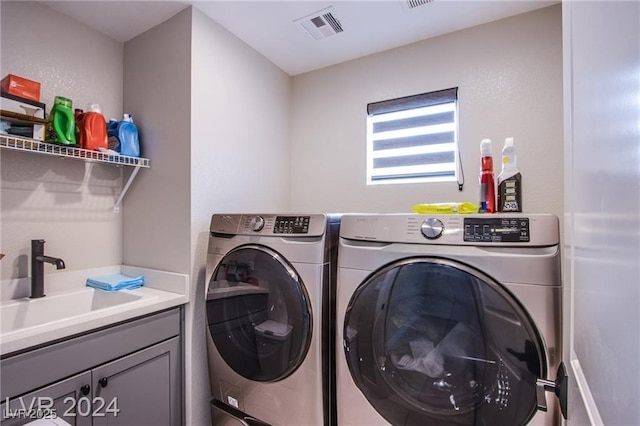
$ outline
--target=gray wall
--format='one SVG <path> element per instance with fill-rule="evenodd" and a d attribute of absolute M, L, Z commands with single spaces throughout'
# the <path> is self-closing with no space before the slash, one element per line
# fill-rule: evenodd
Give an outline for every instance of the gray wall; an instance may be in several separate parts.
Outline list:
<path fill-rule="evenodd" d="M 414 204 L 429 202 L 478 201 L 479 191 L 478 176 L 481 138 L 493 138 L 494 165 L 499 173 L 501 151 L 505 137 L 514 136 L 518 157 L 518 164 L 523 176 L 523 204 L 526 212 L 547 212 L 561 216 L 563 204 L 562 183 L 563 152 L 562 117 L 562 41 L 560 4 L 528 13 L 434 38 L 294 77 L 292 120 L 292 176 L 291 197 L 293 210 L 343 211 L 409 212 Z M 459 140 L 465 178 L 464 192 L 459 192 L 455 182 L 366 186 L 366 104 L 371 102 L 459 86 Z"/>
<path fill-rule="evenodd" d="M 130 188 L 124 209 L 123 246 L 123 258 L 125 263 L 144 267 L 188 274 L 191 269 L 190 221 L 191 183 L 190 167 L 191 137 L 191 78 L 190 74 L 191 50 L 191 12 L 186 10 L 124 44 L 124 100 L 125 110 L 133 115 L 143 141 L 142 156 L 151 159 L 151 168 L 140 172 Z"/>
<path fill-rule="evenodd" d="M 636 367 L 640 356 L 640 237 L 640 78 L 640 2 L 563 2 L 565 76 L 565 131 L 566 139 L 565 174 L 566 202 L 564 264 L 566 293 L 565 340 L 570 350 L 566 352 L 572 386 L 569 390 L 571 400 L 569 425 L 636 425 L 640 416 L 640 370 Z"/>
<path fill-rule="evenodd" d="M 7 255 L 0 263 L 2 280 L 28 277 L 29 273 L 30 239 L 45 238 L 47 253 L 64 259 L 68 269 L 82 269 L 122 263 L 122 214 L 114 214 L 113 207 L 122 186 L 122 168 L 113 166 L 4 150 L 0 151 L 1 251 Z M 0 5 L 1 25 L 1 49 L 0 76 L 12 73 L 41 82 L 41 102 L 45 103 L 49 113 L 55 96 L 60 95 L 71 99 L 75 107 L 85 109 L 88 103 L 99 102 L 106 117 L 121 117 L 123 110 L 123 48 L 122 44 L 70 18 L 55 12 L 35 2 L 13 2 L 1 1 Z M 29 288 L 20 288 L 15 296 L 28 294 Z"/>

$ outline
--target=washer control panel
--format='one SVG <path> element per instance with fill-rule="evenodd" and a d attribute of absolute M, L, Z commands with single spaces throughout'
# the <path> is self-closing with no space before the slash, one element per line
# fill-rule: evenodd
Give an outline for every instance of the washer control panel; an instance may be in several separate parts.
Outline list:
<path fill-rule="evenodd" d="M 504 217 L 500 218 L 464 218 L 464 227 L 463 240 L 467 242 L 490 242 L 501 243 L 506 242 L 510 243 L 519 242 L 530 242 L 530 229 L 529 218 L 523 217 Z"/>
<path fill-rule="evenodd" d="M 250 227 L 253 231 L 257 232 L 263 229 L 265 224 L 265 219 L 261 216 L 255 216 L 251 218 L 250 223 Z"/>
<path fill-rule="evenodd" d="M 345 214 L 341 216 L 340 235 L 343 240 L 374 241 L 392 243 L 409 243 L 438 245 L 503 246 L 550 246 L 559 244 L 559 221 L 556 215 L 548 214 L 519 214 L 515 213 L 475 214 L 445 214 L 423 215 L 417 214 L 389 213 L 387 214 Z"/>
<path fill-rule="evenodd" d="M 444 230 L 444 225 L 442 221 L 436 218 L 428 218 L 422 223 L 421 228 L 421 232 L 426 238 L 431 240 L 439 238 L 442 234 Z"/>

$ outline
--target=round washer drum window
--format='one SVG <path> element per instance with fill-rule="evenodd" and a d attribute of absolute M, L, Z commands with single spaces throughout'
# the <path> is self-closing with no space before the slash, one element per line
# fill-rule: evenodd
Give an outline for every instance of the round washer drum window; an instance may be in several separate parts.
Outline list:
<path fill-rule="evenodd" d="M 350 372 L 357 386 L 376 410 L 393 425 L 522 425 L 527 423 L 536 411 L 536 379 L 546 374 L 546 361 L 541 338 L 528 315 L 516 299 L 502 286 L 486 275 L 468 266 L 445 259 L 431 258 L 413 258 L 391 264 L 373 273 L 358 288 L 350 300 L 345 318 L 344 349 Z"/>
<path fill-rule="evenodd" d="M 217 350 L 228 365 L 237 373 L 248 379 L 256 381 L 276 381 L 285 378 L 298 368 L 307 354 L 311 341 L 312 323 L 311 306 L 303 283 L 291 265 L 275 251 L 261 245 L 243 245 L 229 252 L 219 263 L 210 280 L 207 298 L 207 315 L 210 333 Z"/>

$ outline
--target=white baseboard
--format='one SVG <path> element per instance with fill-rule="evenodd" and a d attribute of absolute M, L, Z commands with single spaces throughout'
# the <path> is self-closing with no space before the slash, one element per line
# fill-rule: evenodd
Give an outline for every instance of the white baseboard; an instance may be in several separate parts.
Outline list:
<path fill-rule="evenodd" d="M 590 421 L 590 426 L 604 426 L 604 424 L 586 379 L 582 370 L 578 359 L 574 357 L 571 362 L 572 375 L 578 387 L 579 392 Z"/>

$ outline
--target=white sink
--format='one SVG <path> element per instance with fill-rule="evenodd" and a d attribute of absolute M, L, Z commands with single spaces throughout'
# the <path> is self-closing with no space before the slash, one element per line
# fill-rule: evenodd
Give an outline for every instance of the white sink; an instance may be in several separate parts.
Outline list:
<path fill-rule="evenodd" d="M 24 291 L 30 287 L 30 277 L 0 281 L 0 354 L 3 358 L 17 352 L 44 345 L 76 335 L 116 324 L 166 309 L 177 307 L 189 303 L 189 279 L 188 275 L 124 265 L 113 265 L 104 267 L 78 270 L 66 270 L 46 275 L 46 296 L 38 299 L 21 298 L 15 299 L 10 297 L 15 294 L 24 295 Z M 145 276 L 145 284 L 138 288 L 113 292 L 106 292 L 86 286 L 87 277 L 111 275 L 121 273 L 131 277 Z"/>
<path fill-rule="evenodd" d="M 89 314 L 141 300 L 142 295 L 122 292 L 106 292 L 88 287 L 77 290 L 55 293 L 36 299 L 24 298 L 6 301 L 0 304 L 0 333 L 4 334 L 31 327 L 60 321 Z"/>

